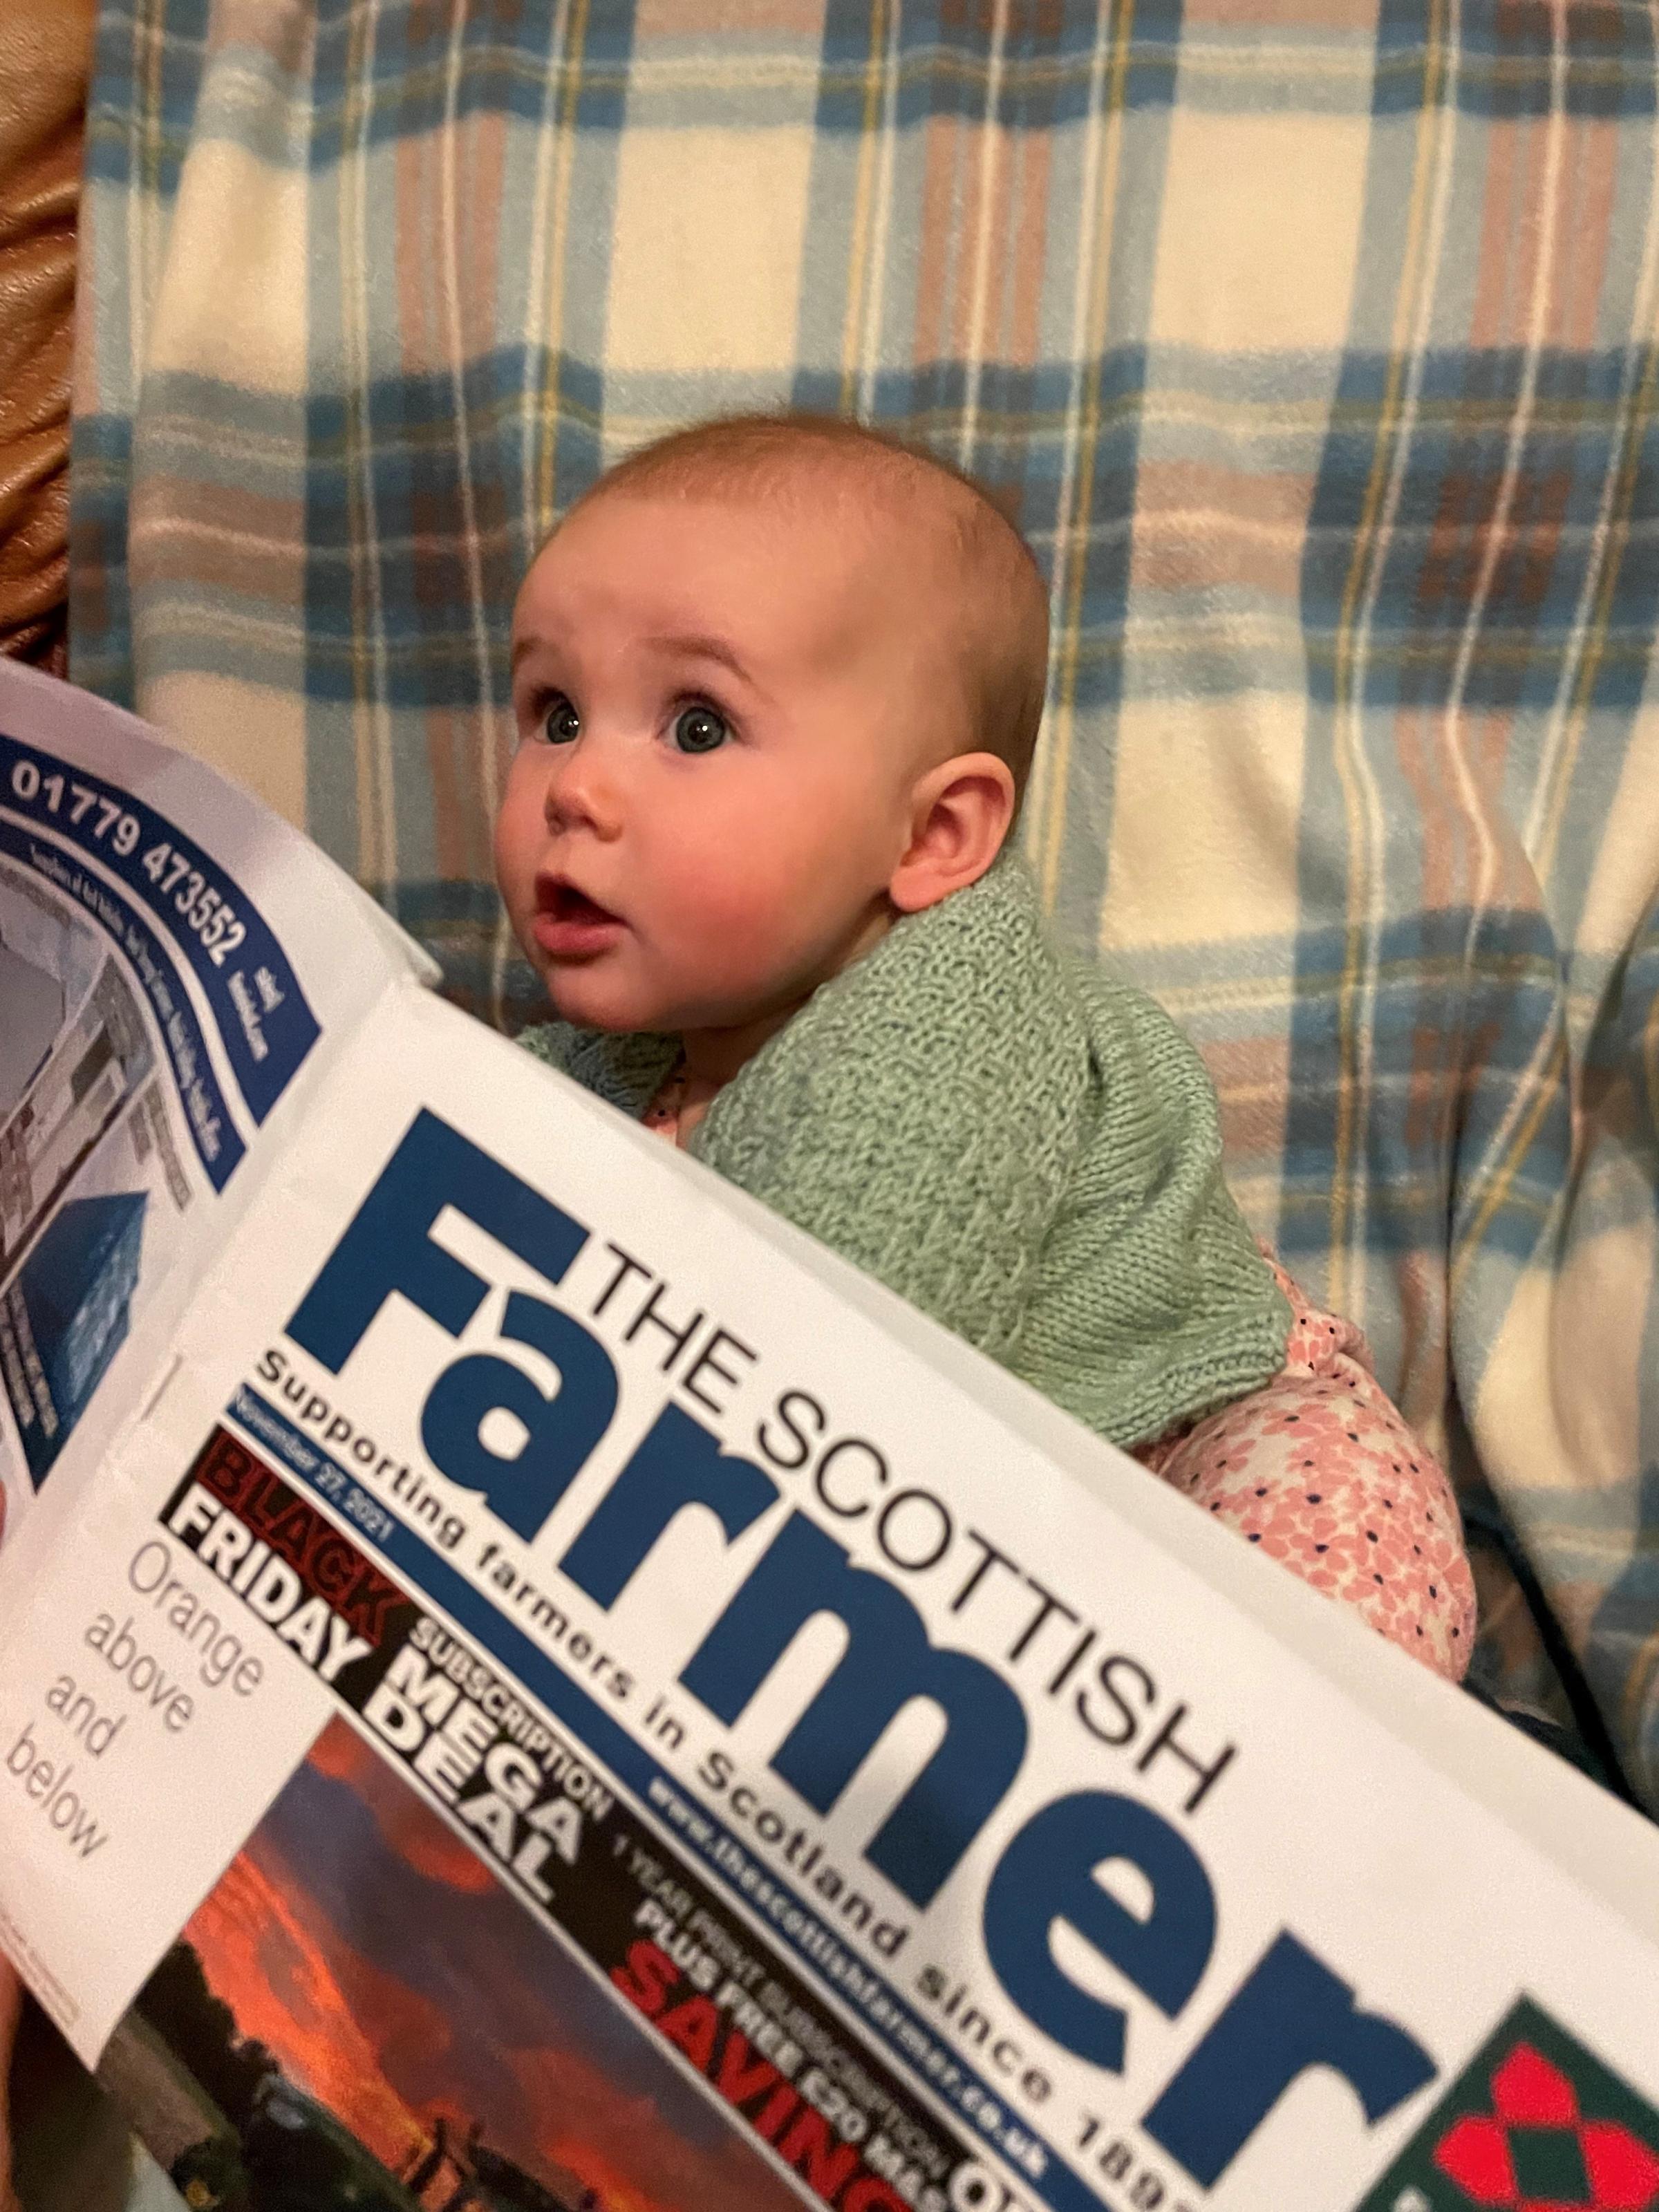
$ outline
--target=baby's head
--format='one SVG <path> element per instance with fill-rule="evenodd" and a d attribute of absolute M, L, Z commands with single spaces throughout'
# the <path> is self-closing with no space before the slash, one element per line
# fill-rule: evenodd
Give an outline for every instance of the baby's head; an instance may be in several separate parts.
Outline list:
<path fill-rule="evenodd" d="M 848 422 L 769 416 L 714 423 L 667 438 L 623 461 L 574 507 L 540 552 L 520 591 L 514 625 L 514 702 L 519 742 L 496 830 L 497 874 L 515 932 L 563 1017 L 591 1027 L 763 1038 L 828 978 L 872 946 L 897 915 L 927 908 L 975 881 L 996 859 L 1015 815 L 1036 740 L 1047 670 L 1047 596 L 1029 550 L 980 489 L 948 469 Z"/>

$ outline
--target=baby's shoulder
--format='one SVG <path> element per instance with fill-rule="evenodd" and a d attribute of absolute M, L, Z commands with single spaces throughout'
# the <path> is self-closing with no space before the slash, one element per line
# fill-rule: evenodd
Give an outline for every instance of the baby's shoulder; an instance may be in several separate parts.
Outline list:
<path fill-rule="evenodd" d="M 1093 956 L 1063 949 L 1060 954 L 1068 988 L 1087 1027 L 1093 1049 L 1114 1058 L 1125 1054 L 1202 1066 L 1195 1046 L 1173 1015 L 1151 991 L 1113 966 L 1109 955 Z"/>

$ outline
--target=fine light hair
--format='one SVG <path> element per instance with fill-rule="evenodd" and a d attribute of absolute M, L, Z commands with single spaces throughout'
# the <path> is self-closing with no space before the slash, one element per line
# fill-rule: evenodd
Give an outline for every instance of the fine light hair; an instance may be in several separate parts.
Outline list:
<path fill-rule="evenodd" d="M 723 417 L 675 432 L 635 451 L 602 477 L 576 506 L 617 493 L 692 499 L 821 500 L 830 487 L 851 499 L 866 520 L 920 535 L 946 589 L 954 632 L 952 659 L 965 686 L 973 750 L 990 752 L 1007 764 L 1018 802 L 1028 781 L 1043 708 L 1048 656 L 1048 594 L 1040 570 L 1023 538 L 981 485 L 969 476 L 925 452 L 847 418 L 799 413 Z"/>

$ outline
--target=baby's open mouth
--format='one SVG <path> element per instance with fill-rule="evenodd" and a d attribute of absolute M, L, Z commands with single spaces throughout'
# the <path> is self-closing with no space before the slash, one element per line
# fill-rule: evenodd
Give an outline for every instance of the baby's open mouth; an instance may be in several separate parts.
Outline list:
<path fill-rule="evenodd" d="M 556 878 L 542 878 L 538 884 L 533 935 L 544 951 L 552 957 L 582 960 L 604 951 L 615 943 L 623 926 L 620 919 L 574 884 Z"/>
<path fill-rule="evenodd" d="M 615 922 L 618 918 L 574 885 L 556 880 L 545 887 L 538 903 L 540 912 L 558 923 L 599 924 Z"/>

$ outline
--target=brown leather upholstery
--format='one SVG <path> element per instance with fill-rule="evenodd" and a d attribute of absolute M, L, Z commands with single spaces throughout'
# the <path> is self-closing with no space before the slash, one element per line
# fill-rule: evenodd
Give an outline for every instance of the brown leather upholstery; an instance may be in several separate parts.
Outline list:
<path fill-rule="evenodd" d="M 96 0 L 0 0 L 0 650 L 62 668 L 66 627 L 68 440 L 76 220 L 83 122 Z"/>

